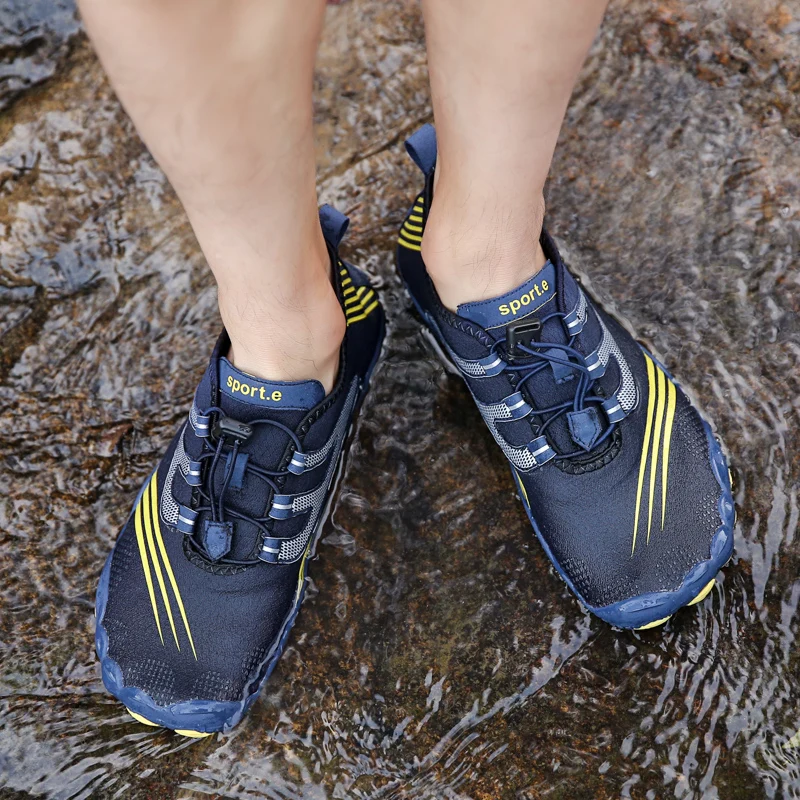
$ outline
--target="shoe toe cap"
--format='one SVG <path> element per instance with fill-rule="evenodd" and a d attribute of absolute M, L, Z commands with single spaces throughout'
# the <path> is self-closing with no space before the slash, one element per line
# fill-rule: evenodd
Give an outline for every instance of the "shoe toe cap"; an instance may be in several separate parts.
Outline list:
<path fill-rule="evenodd" d="M 561 485 L 574 482 L 587 487 L 586 491 L 570 491 L 557 502 L 545 503 L 533 512 L 535 520 L 561 574 L 568 580 L 591 610 L 603 617 L 602 609 L 627 604 L 628 610 L 635 609 L 637 614 L 650 603 L 657 607 L 663 602 L 685 604 L 710 581 L 732 553 L 733 504 L 725 460 L 718 443 L 696 410 L 686 402 L 677 413 L 669 462 L 667 492 L 663 488 L 666 472 L 660 464 L 652 481 L 650 469 L 645 470 L 640 489 L 640 448 L 623 441 L 623 452 L 612 463 L 593 473 L 575 476 Z"/>

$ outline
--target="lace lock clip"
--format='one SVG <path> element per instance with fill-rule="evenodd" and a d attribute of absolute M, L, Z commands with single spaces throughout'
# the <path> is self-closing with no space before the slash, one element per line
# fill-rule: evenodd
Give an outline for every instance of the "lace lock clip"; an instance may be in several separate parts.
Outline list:
<path fill-rule="evenodd" d="M 534 319 L 519 322 L 508 326 L 507 333 L 507 354 L 509 362 L 513 362 L 515 358 L 524 358 L 530 355 L 524 352 L 520 352 L 519 347 L 524 346 L 529 347 L 531 343 L 540 341 L 542 326 L 540 319 Z"/>
<path fill-rule="evenodd" d="M 215 422 L 212 433 L 215 439 L 225 438 L 241 442 L 247 441 L 253 433 L 253 428 L 247 424 L 226 416 L 220 415 Z"/>

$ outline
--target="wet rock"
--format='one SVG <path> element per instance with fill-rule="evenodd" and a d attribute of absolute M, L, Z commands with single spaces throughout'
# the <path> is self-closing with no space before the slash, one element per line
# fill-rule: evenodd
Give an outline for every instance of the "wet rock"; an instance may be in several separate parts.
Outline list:
<path fill-rule="evenodd" d="M 392 243 L 418 178 L 402 151 L 402 138 L 430 117 L 421 20 L 416 3 L 357 0 L 331 10 L 316 83 L 321 197 L 353 216 L 347 252 L 382 284 L 391 326 L 386 351 L 362 416 L 335 507 L 311 569 L 312 585 L 289 648 L 252 713 L 235 732 L 194 743 L 137 727 L 103 690 L 93 652 L 93 594 L 100 568 L 142 482 L 183 416 L 219 325 L 213 283 L 179 204 L 114 98 L 66 2 L 0 3 L 1 65 L 13 71 L 0 90 L 0 371 L 0 512 L 0 789 L 56 797 L 178 797 L 193 793 L 243 797 L 330 798 L 747 797 L 790 795 L 800 790 L 800 750 L 783 747 L 800 725 L 797 654 L 800 346 L 800 104 L 800 13 L 795 4 L 750 0 L 738 4 L 628 1 L 614 3 L 576 89 L 548 185 L 549 225 L 595 292 L 624 315 L 708 410 L 739 469 L 737 554 L 710 598 L 659 630 L 640 635 L 614 631 L 585 613 L 554 573 L 530 532 L 504 463 L 459 380 L 445 373 L 424 341 L 393 271 Z"/>
<path fill-rule="evenodd" d="M 0 0 L 0 112 L 25 92 L 52 77 L 64 63 L 70 51 L 72 41 L 80 29 L 79 23 L 72 0 Z"/>

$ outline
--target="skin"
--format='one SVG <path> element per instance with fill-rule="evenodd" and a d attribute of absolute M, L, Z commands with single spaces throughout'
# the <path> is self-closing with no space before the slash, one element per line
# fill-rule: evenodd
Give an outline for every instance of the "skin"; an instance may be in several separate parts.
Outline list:
<path fill-rule="evenodd" d="M 432 206 L 422 245 L 422 255 L 443 303 L 454 311 L 459 303 L 491 298 L 516 288 L 543 267 L 545 259 L 539 243 L 545 207 L 543 191 L 561 125 L 578 74 L 604 14 L 608 0 L 423 0 L 430 77 L 439 151 Z"/>
<path fill-rule="evenodd" d="M 80 0 L 79 5 L 89 34 L 118 95 L 144 141 L 178 193 L 218 285 L 220 313 L 233 343 L 228 357 L 247 374 L 274 380 L 318 379 L 329 392 L 335 381 L 345 321 L 331 284 L 331 266 L 318 222 L 312 120 L 313 67 L 324 15 L 325 0 Z M 544 210 L 543 188 L 572 87 L 605 10 L 606 0 L 423 0 L 433 101 L 440 150 L 434 200 L 421 251 L 444 304 L 453 309 L 461 302 L 488 298 L 511 290 L 539 270 L 545 260 L 538 242 Z"/>

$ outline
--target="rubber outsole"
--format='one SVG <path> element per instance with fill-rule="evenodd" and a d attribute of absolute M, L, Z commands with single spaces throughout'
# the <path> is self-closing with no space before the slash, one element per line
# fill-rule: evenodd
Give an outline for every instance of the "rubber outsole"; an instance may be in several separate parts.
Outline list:
<path fill-rule="evenodd" d="M 609 624 L 622 629 L 645 630 L 663 625 L 681 608 L 698 603 L 710 592 L 717 575 L 733 554 L 733 529 L 735 522 L 735 508 L 733 503 L 730 473 L 725 456 L 708 422 L 698 412 L 707 438 L 710 464 L 721 490 L 718 506 L 721 523 L 712 538 L 709 558 L 697 564 L 687 573 L 681 586 L 671 591 L 647 593 L 606 606 L 596 607 L 587 602 L 561 567 L 541 533 L 530 509 L 524 490 L 515 469 L 511 468 L 518 494 L 536 536 L 557 572 L 582 605 L 595 615 Z M 396 258 L 396 266 L 407 293 L 427 328 L 423 330 L 446 369 L 464 379 L 463 375 L 447 354 L 439 341 L 435 324 L 419 305 L 403 278 L 399 265 L 399 247 Z M 654 358 L 642 344 L 637 342 L 643 351 L 652 357 L 676 385 L 680 385 L 659 360 Z"/>
<path fill-rule="evenodd" d="M 104 614 L 108 599 L 108 585 L 113 551 L 108 557 L 101 574 L 96 597 L 96 625 L 95 640 L 103 681 L 107 690 L 123 704 L 132 718 L 140 724 L 168 729 L 188 738 L 204 738 L 216 732 L 226 732 L 236 725 L 255 701 L 280 659 L 303 602 L 307 580 L 307 562 L 315 553 L 317 541 L 327 518 L 349 447 L 343 445 L 335 480 L 333 484 L 325 513 L 321 515 L 317 529 L 311 538 L 301 566 L 297 595 L 274 644 L 261 666 L 265 671 L 257 685 L 237 702 L 208 701 L 200 700 L 180 702 L 166 707 L 157 705 L 149 695 L 134 687 L 126 687 L 120 666 L 108 655 L 108 635 L 102 624 Z M 386 331 L 384 309 L 379 305 L 380 327 L 376 349 L 364 379 L 346 439 L 350 436 L 368 390 L 373 373 L 381 355 Z M 149 480 L 148 476 L 133 505 L 135 509 Z"/>
<path fill-rule="evenodd" d="M 701 592 L 692 600 L 688 603 L 686 607 L 690 607 L 699 603 L 708 595 L 713 588 L 716 582 L 716 577 L 711 579 Z M 651 629 L 662 626 L 672 618 L 672 615 L 670 615 L 634 629 L 639 631 Z"/>

